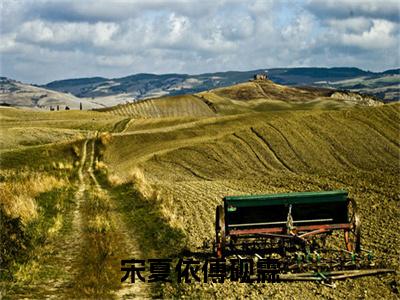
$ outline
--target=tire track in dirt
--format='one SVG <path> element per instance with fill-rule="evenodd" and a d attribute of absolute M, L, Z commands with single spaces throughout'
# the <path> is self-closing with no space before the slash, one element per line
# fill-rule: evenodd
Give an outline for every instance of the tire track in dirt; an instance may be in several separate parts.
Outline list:
<path fill-rule="evenodd" d="M 196 169 L 202 172 L 204 176 L 199 177 L 198 179 L 202 179 L 207 180 L 211 179 L 218 175 L 218 172 L 210 172 L 210 167 L 213 166 L 224 164 L 226 165 L 229 162 L 220 159 L 220 160 L 214 157 L 216 153 L 219 159 L 222 157 L 217 154 L 217 152 L 213 151 L 212 146 L 210 149 L 210 144 L 206 144 L 202 145 L 200 144 L 197 148 L 194 146 L 186 146 L 180 149 L 179 157 L 181 161 L 185 161 L 188 165 L 192 164 L 194 166 L 190 169 L 197 174 L 201 175 L 193 170 Z M 206 161 L 206 163 L 201 165 L 195 163 L 201 161 Z"/>
<path fill-rule="evenodd" d="M 281 159 L 273 149 L 269 142 L 259 133 L 253 128 L 255 127 L 250 127 L 250 129 L 255 136 L 264 144 L 267 146 L 266 149 L 268 149 L 271 154 L 276 161 L 277 161 L 286 169 L 292 173 L 295 173 L 292 168 Z"/>
<path fill-rule="evenodd" d="M 213 153 L 219 159 L 219 163 L 224 166 L 233 165 L 239 170 L 240 169 L 240 165 L 234 160 L 230 160 L 226 157 L 228 157 L 228 155 L 222 155 L 224 154 L 226 150 L 223 145 L 223 144 L 216 143 L 212 143 L 213 146 L 209 148 L 209 151 Z"/>
<path fill-rule="evenodd" d="M 374 126 L 367 121 L 363 120 L 359 118 L 353 117 L 353 119 L 354 119 L 360 123 L 364 124 L 366 126 L 375 132 L 380 136 L 387 140 L 388 142 L 398 148 L 400 147 L 400 143 L 394 141 L 388 137 Z"/>
<path fill-rule="evenodd" d="M 71 210 L 64 212 L 60 231 L 55 236 L 48 238 L 43 246 L 36 251 L 40 252 L 32 265 L 39 264 L 39 268 L 33 268 L 31 271 L 32 280 L 25 286 L 22 292 L 17 291 L 15 295 L 10 295 L 12 299 L 58 299 L 63 298 L 67 299 L 71 298 L 71 292 L 74 288 L 73 283 L 73 279 L 77 271 L 75 267 L 80 253 L 81 241 L 80 237 L 81 233 L 82 220 L 80 210 L 82 204 L 84 200 L 84 194 L 86 187 L 84 179 L 84 167 L 87 162 L 87 145 L 89 140 L 85 139 L 82 144 L 80 154 L 79 166 L 77 170 L 78 181 L 76 190 L 72 197 L 74 204 Z"/>
<path fill-rule="evenodd" d="M 265 163 L 261 158 L 261 157 L 251 146 L 248 142 L 238 135 L 239 134 L 234 133 L 233 136 L 240 140 L 244 145 L 246 145 L 255 156 L 261 165 L 267 170 L 272 171 L 272 168 Z M 255 171 L 257 171 L 256 169 Z"/>
<path fill-rule="evenodd" d="M 294 153 L 298 160 L 302 162 L 308 169 L 309 167 L 309 166 L 303 158 L 297 152 L 293 146 L 289 141 L 285 135 L 283 134 L 281 130 L 280 130 L 276 127 L 270 123 L 266 123 L 266 125 L 270 127 L 278 133 L 286 143 L 290 150 Z"/>
<path fill-rule="evenodd" d="M 354 118 L 350 121 L 353 121 L 351 125 L 347 124 L 348 121 L 346 122 L 337 118 L 333 118 L 332 116 L 328 116 L 332 121 L 338 124 L 341 124 L 341 126 L 346 128 L 350 131 L 357 132 L 357 136 L 362 136 L 362 130 L 360 130 L 360 126 L 362 128 L 365 126 L 371 129 L 381 138 L 388 141 L 390 145 L 395 147 L 398 152 L 400 145 L 396 145 L 395 143 L 375 129 L 367 124 L 361 121 L 357 118 Z M 383 158 L 387 155 L 389 155 L 393 158 L 398 159 L 398 155 L 392 153 L 392 151 L 385 151 L 384 153 L 379 153 L 381 154 L 375 153 L 374 158 L 378 158 L 376 157 Z M 386 158 L 382 160 L 383 164 Z"/>
<path fill-rule="evenodd" d="M 59 287 L 62 290 L 63 298 L 69 298 L 75 287 L 73 283 L 73 278 L 77 276 L 78 271 L 76 267 L 79 263 L 78 261 L 80 254 L 82 239 L 82 229 L 83 223 L 81 210 L 85 199 L 85 193 L 87 186 L 85 179 L 84 172 L 85 165 L 87 165 L 87 148 L 90 136 L 84 140 L 81 151 L 81 157 L 77 173 L 78 175 L 78 189 L 74 196 L 76 204 L 73 213 L 71 234 L 62 241 L 62 245 L 60 245 L 60 255 L 67 263 L 63 265 L 68 275 L 68 282 L 61 283 Z"/>
<path fill-rule="evenodd" d="M 26 293 L 18 294 L 18 298 L 35 299 L 45 298 L 50 299 L 85 299 L 89 298 L 102 299 L 106 298 L 127 299 L 149 299 L 149 287 L 138 281 L 134 284 L 121 284 L 120 279 L 123 275 L 120 271 L 120 259 L 139 258 L 143 257 L 137 247 L 138 243 L 132 236 L 133 230 L 127 227 L 123 221 L 122 213 L 118 211 L 107 190 L 101 187 L 94 173 L 96 158 L 96 133 L 88 136 L 83 142 L 81 147 L 79 165 L 77 169 L 77 189 L 73 196 L 75 204 L 70 213 L 70 226 L 51 242 L 51 247 L 56 250 L 50 254 L 42 261 L 43 267 L 43 272 L 50 272 L 54 270 L 59 270 L 50 277 L 31 285 L 35 289 L 28 289 Z M 93 226 L 103 215 L 96 214 L 97 207 L 89 207 L 87 202 L 94 201 L 90 198 L 97 197 L 105 199 L 106 203 L 100 203 L 100 206 L 105 206 L 111 230 L 94 232 Z M 88 207 L 93 208 L 92 212 L 88 211 Z M 105 260 L 104 255 L 110 257 Z M 105 204 L 109 204 L 108 208 Z"/>
<path fill-rule="evenodd" d="M 42 290 L 45 291 L 45 297 L 49 299 L 69 298 L 69 296 L 74 287 L 72 283 L 74 276 L 76 276 L 77 271 L 75 267 L 78 259 L 81 245 L 82 222 L 82 218 L 80 210 L 83 202 L 84 202 L 84 193 L 86 189 L 86 184 L 84 180 L 84 167 L 87 162 L 87 145 L 89 140 L 87 139 L 83 142 L 81 150 L 79 166 L 77 171 L 78 179 L 78 188 L 74 195 L 75 202 L 75 206 L 71 215 L 71 229 L 65 236 L 61 236 L 54 241 L 54 246 L 58 251 L 55 252 L 53 257 L 49 257 L 49 261 L 45 262 L 47 268 L 62 268 L 63 276 L 58 276 L 49 282 L 43 282 L 44 286 Z"/>
<path fill-rule="evenodd" d="M 89 141 L 90 140 L 86 139 L 83 144 L 81 154 L 81 158 L 78 170 L 78 178 L 79 180 L 77 193 L 75 194 L 76 206 L 73 215 L 72 227 L 74 232 L 78 232 L 81 224 L 80 212 L 79 210 L 82 203 L 84 201 L 83 196 L 84 192 L 86 189 L 86 185 L 84 180 L 83 171 L 84 165 L 86 164 L 87 154 L 87 145 Z"/>
<path fill-rule="evenodd" d="M 137 247 L 138 243 L 132 236 L 126 225 L 123 221 L 123 215 L 115 209 L 116 205 L 113 201 L 113 199 L 107 190 L 102 188 L 97 179 L 93 171 L 94 166 L 96 159 L 95 155 L 96 139 L 98 134 L 97 131 L 91 141 L 91 149 L 89 161 L 89 165 L 87 172 L 92 182 L 91 183 L 97 193 L 102 195 L 110 201 L 109 220 L 113 231 L 109 234 L 114 236 L 114 239 L 110 240 L 114 243 L 111 246 L 122 255 L 122 249 L 129 254 L 129 257 L 120 257 L 120 259 L 137 258 L 143 257 Z M 110 294 L 119 299 L 147 299 L 149 294 L 148 287 L 140 282 L 136 282 L 135 284 L 124 284 L 118 289 Z M 122 272 L 119 277 L 115 279 L 119 282 Z M 110 242 L 107 238 L 104 242 Z"/>
<path fill-rule="evenodd" d="M 331 136 L 330 136 L 328 132 L 324 132 L 323 129 L 319 128 L 315 124 L 312 126 L 309 124 L 305 123 L 304 126 L 314 133 L 314 137 L 318 138 L 320 141 L 319 145 L 325 145 L 329 152 L 332 157 L 338 162 L 341 167 L 345 166 L 353 170 L 358 170 L 359 168 L 341 154 L 334 146 L 339 144 L 339 142 Z"/>
<path fill-rule="evenodd" d="M 236 138 L 231 134 L 219 143 L 216 148 L 221 154 L 224 158 L 224 165 L 235 170 L 236 176 L 241 176 L 240 173 L 242 174 L 248 170 L 252 170 L 247 166 L 249 165 L 246 161 L 247 157 L 243 157 L 242 153 L 239 149 L 239 145 L 242 146 L 241 141 Z M 258 173 L 257 170 L 253 172 Z"/>
<path fill-rule="evenodd" d="M 158 161 L 163 163 L 176 165 L 184 169 L 197 178 L 208 181 L 212 180 L 211 179 L 204 177 L 196 172 L 194 172 L 191 168 L 187 167 L 181 163 L 175 162 L 177 161 L 172 161 L 162 160 L 159 158 L 158 157 Z"/>
<path fill-rule="evenodd" d="M 94 161 L 95 153 L 95 144 L 98 133 L 96 132 L 95 131 L 95 136 L 91 141 L 91 152 L 89 164 L 88 170 L 87 170 L 89 175 L 93 182 L 97 190 L 101 190 L 100 186 L 93 172 Z"/>
<path fill-rule="evenodd" d="M 270 97 L 266 94 L 265 90 L 261 87 L 261 85 L 255 82 L 253 82 L 254 85 L 264 97 L 268 99 Z"/>

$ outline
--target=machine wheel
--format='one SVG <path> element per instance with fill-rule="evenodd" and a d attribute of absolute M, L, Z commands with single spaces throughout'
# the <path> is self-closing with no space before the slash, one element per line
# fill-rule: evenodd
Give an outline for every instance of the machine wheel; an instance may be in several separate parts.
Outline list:
<path fill-rule="evenodd" d="M 223 208 L 220 204 L 216 209 L 216 219 L 215 223 L 216 237 L 216 256 L 217 258 L 221 258 L 224 256 L 226 240 L 225 229 L 225 225 L 224 210 Z"/>
<path fill-rule="evenodd" d="M 352 252 L 359 253 L 361 250 L 361 221 L 357 211 L 357 207 L 356 203 L 354 199 L 350 199 L 349 203 L 348 204 L 348 219 L 351 226 L 350 230 L 346 230 L 344 234 L 346 246 L 347 250 Z"/>

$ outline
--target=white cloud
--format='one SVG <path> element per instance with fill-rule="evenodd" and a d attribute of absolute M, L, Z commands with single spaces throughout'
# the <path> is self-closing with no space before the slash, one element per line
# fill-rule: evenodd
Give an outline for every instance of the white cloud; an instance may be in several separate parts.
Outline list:
<path fill-rule="evenodd" d="M 119 67 L 130 66 L 137 62 L 135 56 L 131 55 L 123 55 L 111 56 L 99 55 L 101 56 L 96 56 L 95 59 L 96 64 L 100 65 L 100 66 L 117 68 Z"/>
<path fill-rule="evenodd" d="M 89 0 L 85 1 L 71 0 L 1 0 L 3 5 L 1 23 L 0 49 L 2 64 L 2 75 L 30 81 L 42 82 L 68 77 L 93 76 L 104 76 L 117 77 L 139 72 L 152 72 L 156 73 L 177 72 L 190 73 L 291 66 L 339 66 L 348 65 L 379 70 L 398 67 L 397 53 L 399 46 L 399 22 L 393 19 L 397 6 L 393 0 L 377 6 L 371 0 L 359 1 L 331 0 L 302 2 L 262 0 L 247 1 L 231 0 L 202 1 L 176 0 L 165 1 Z"/>
<path fill-rule="evenodd" d="M 297 47 L 303 49 L 310 48 L 313 38 L 313 29 L 316 24 L 310 16 L 306 15 L 300 15 L 295 19 L 293 23 L 282 29 L 282 35 L 285 41 L 293 47 Z"/>
<path fill-rule="evenodd" d="M 94 24 L 86 23 L 76 23 L 58 22 L 56 23 L 39 20 L 34 20 L 23 23 L 17 33 L 16 38 L 17 40 L 39 44 L 49 44 L 58 45 L 62 44 L 69 45 L 76 43 L 89 43 L 95 46 L 103 46 L 111 42 L 113 35 L 117 33 L 119 27 L 117 24 L 100 22 Z"/>
<path fill-rule="evenodd" d="M 330 19 L 326 21 L 329 27 L 335 28 L 337 30 L 341 32 L 346 32 L 350 33 L 359 34 L 370 30 L 373 25 L 373 21 L 370 19 L 363 17 L 355 17 L 357 18 L 339 19 Z"/>
<path fill-rule="evenodd" d="M 185 33 L 190 27 L 190 23 L 187 17 L 182 16 L 178 16 L 174 13 L 169 16 L 168 24 L 169 26 L 169 34 L 168 38 L 173 44 L 176 40 L 177 41 L 181 40 Z"/>
<path fill-rule="evenodd" d="M 344 33 L 341 38 L 341 41 L 344 45 L 355 46 L 366 49 L 385 49 L 389 48 L 398 47 L 399 43 L 398 38 L 393 34 L 395 29 L 395 24 L 391 22 L 384 20 L 373 20 L 372 22 L 373 26 L 359 34 L 355 33 Z"/>
<path fill-rule="evenodd" d="M 3 53 L 12 52 L 17 50 L 17 44 L 15 40 L 15 34 L 11 33 L 10 34 L 6 34 L 0 35 L 0 56 L 2 52 Z"/>

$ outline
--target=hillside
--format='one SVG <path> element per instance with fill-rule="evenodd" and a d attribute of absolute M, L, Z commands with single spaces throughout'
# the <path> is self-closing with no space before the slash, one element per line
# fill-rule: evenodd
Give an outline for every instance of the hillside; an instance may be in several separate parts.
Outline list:
<path fill-rule="evenodd" d="M 115 134 L 106 149 L 104 160 L 109 169 L 109 175 L 114 183 L 128 182 L 133 179 L 147 196 L 156 198 L 168 223 L 185 234 L 185 240 L 176 239 L 176 243 L 195 252 L 205 241 L 214 239 L 215 208 L 225 195 L 234 195 L 341 189 L 348 190 L 361 209 L 363 228 L 362 237 L 364 247 L 398 268 L 397 253 L 400 237 L 396 229 L 388 230 L 393 224 L 400 225 L 397 215 L 399 211 L 397 204 L 399 189 L 396 178 L 399 171 L 400 144 L 398 140 L 399 104 L 390 106 L 354 108 L 337 111 L 267 112 L 196 120 L 178 119 L 163 122 L 154 120 L 134 120 L 123 133 Z M 301 294 L 308 298 L 323 298 L 328 295 L 334 299 L 353 298 L 362 295 L 364 288 L 372 297 L 390 297 L 389 279 L 366 278 L 337 283 L 337 289 L 315 288 L 312 284 L 298 283 L 269 286 L 238 286 L 226 282 L 223 286 L 187 285 L 178 287 L 180 293 L 190 298 L 205 297 L 218 293 L 222 297 L 228 297 L 233 292 L 245 295 L 272 297 L 286 299 Z M 178 290 L 170 289 L 167 298 L 177 294 Z M 166 249 L 161 253 L 174 253 Z"/>
<path fill-rule="evenodd" d="M 399 100 L 399 90 L 400 78 L 399 69 L 391 70 L 379 73 L 361 70 L 356 68 L 276 68 L 272 69 L 262 69 L 247 71 L 236 71 L 209 73 L 196 75 L 182 74 L 137 74 L 125 77 L 111 79 L 99 77 L 63 80 L 51 82 L 42 87 L 62 92 L 67 92 L 81 98 L 90 97 L 106 97 L 112 95 L 125 95 L 123 99 L 140 99 L 151 98 L 169 95 L 192 94 L 220 87 L 229 86 L 248 81 L 254 74 L 267 72 L 270 78 L 275 82 L 286 85 L 297 86 L 307 86 L 328 87 L 338 89 L 347 89 L 351 91 L 371 94 L 388 102 Z M 364 81 L 372 81 L 365 85 Z"/>
<path fill-rule="evenodd" d="M 47 109 L 58 105 L 65 109 L 65 105 L 73 109 L 79 108 L 79 103 L 83 104 L 84 109 L 107 107 L 133 102 L 135 100 L 187 94 L 198 94 L 206 91 L 248 82 L 254 74 L 267 72 L 270 79 L 277 84 L 295 87 L 304 86 L 341 90 L 346 93 L 351 92 L 370 95 L 385 102 L 395 101 L 399 99 L 400 81 L 399 69 L 391 70 L 380 73 L 367 72 L 356 68 L 281 68 L 279 69 L 265 69 L 242 72 L 221 72 L 196 75 L 180 74 L 165 74 L 161 75 L 149 74 L 138 74 L 120 78 L 109 79 L 101 77 L 71 79 L 52 82 L 40 87 L 27 84 L 3 77 L 0 80 L 0 104 L 18 107 L 26 107 Z"/>
<path fill-rule="evenodd" d="M 398 249 L 400 244 L 398 196 L 400 192 L 398 183 L 400 148 L 399 139 L 400 105 L 375 103 L 372 99 L 353 94 L 317 88 L 300 89 L 281 85 L 268 81 L 253 81 L 187 96 L 164 97 L 113 107 L 105 111 L 64 111 L 46 112 L 4 107 L 0 108 L 2 135 L 0 181 L 0 211 L 2 267 L 5 271 L 0 274 L 0 289 L 5 298 L 177 298 L 230 298 L 233 293 L 237 297 L 289 299 L 301 295 L 308 299 L 350 299 L 367 297 L 391 299 L 397 295 L 392 283 L 400 281 L 397 274 L 374 276 L 336 282 L 336 288 L 314 283 L 244 284 L 228 282 L 221 284 L 163 284 L 121 283 L 120 259 L 177 258 L 189 251 L 197 251 L 206 242 L 214 238 L 215 209 L 225 195 L 231 195 L 343 189 L 348 191 L 359 207 L 362 221 L 362 245 L 388 267 L 399 270 Z M 335 236 L 342 243 L 343 236 Z"/>
<path fill-rule="evenodd" d="M 338 109 L 355 106 L 372 106 L 383 105 L 376 98 L 356 93 L 319 88 L 298 88 L 277 84 L 269 80 L 256 80 L 227 87 L 214 89 L 196 94 L 149 99 L 108 108 L 100 109 L 100 111 L 105 111 L 114 114 L 135 117 L 137 118 L 146 117 L 144 118 L 204 116 L 219 115 L 267 111 L 290 110 L 331 109 Z"/>
<path fill-rule="evenodd" d="M 400 144 L 397 140 L 400 105 L 388 105 L 377 107 L 364 107 L 335 111 L 290 111 L 268 112 L 208 118 L 171 118 L 164 121 L 154 120 L 133 120 L 123 133 L 115 133 L 106 153 L 106 162 L 121 175 L 128 175 L 130 169 L 142 163 L 157 169 L 146 170 L 146 177 L 159 172 L 172 172 L 165 177 L 169 181 L 179 181 L 187 177 L 188 180 L 242 178 L 243 174 L 258 172 L 277 172 L 302 174 L 343 172 L 348 169 L 363 171 L 372 171 L 376 168 L 390 169 L 397 168 L 396 160 Z M 188 172 L 185 166 L 189 167 L 194 172 Z"/>
<path fill-rule="evenodd" d="M 79 109 L 81 102 L 84 109 L 90 109 L 103 106 L 87 100 L 88 99 L 81 99 L 69 93 L 64 93 L 26 84 L 13 80 L 4 77 L 0 77 L 0 105 L 5 106 L 33 108 L 49 110 L 51 106 L 56 110 L 57 104 L 62 111 L 67 106 L 71 109 Z"/>
<path fill-rule="evenodd" d="M 165 97 L 154 99 L 148 99 L 128 104 L 124 104 L 108 108 L 99 109 L 98 111 L 109 112 L 115 115 L 128 116 L 138 118 L 154 118 L 177 117 L 192 117 L 211 116 L 216 113 L 203 101 L 194 95 L 184 95 L 182 96 L 177 96 Z"/>
<path fill-rule="evenodd" d="M 396 101 L 400 100 L 400 75 L 398 70 L 393 70 L 386 72 L 384 72 L 382 76 L 360 77 L 345 80 L 341 80 L 328 82 L 321 81 L 314 84 L 322 87 L 328 87 L 338 89 L 343 89 L 373 95 L 381 99 L 385 102 L 390 102 L 396 100 Z"/>

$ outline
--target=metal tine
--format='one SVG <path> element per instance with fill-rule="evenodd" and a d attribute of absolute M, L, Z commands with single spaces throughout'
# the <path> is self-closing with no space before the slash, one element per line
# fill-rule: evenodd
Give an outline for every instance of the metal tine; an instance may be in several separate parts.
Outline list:
<path fill-rule="evenodd" d="M 336 283 L 330 283 L 332 284 L 328 283 L 327 283 L 323 281 L 321 281 L 320 284 L 331 288 L 336 288 L 337 287 Z"/>

